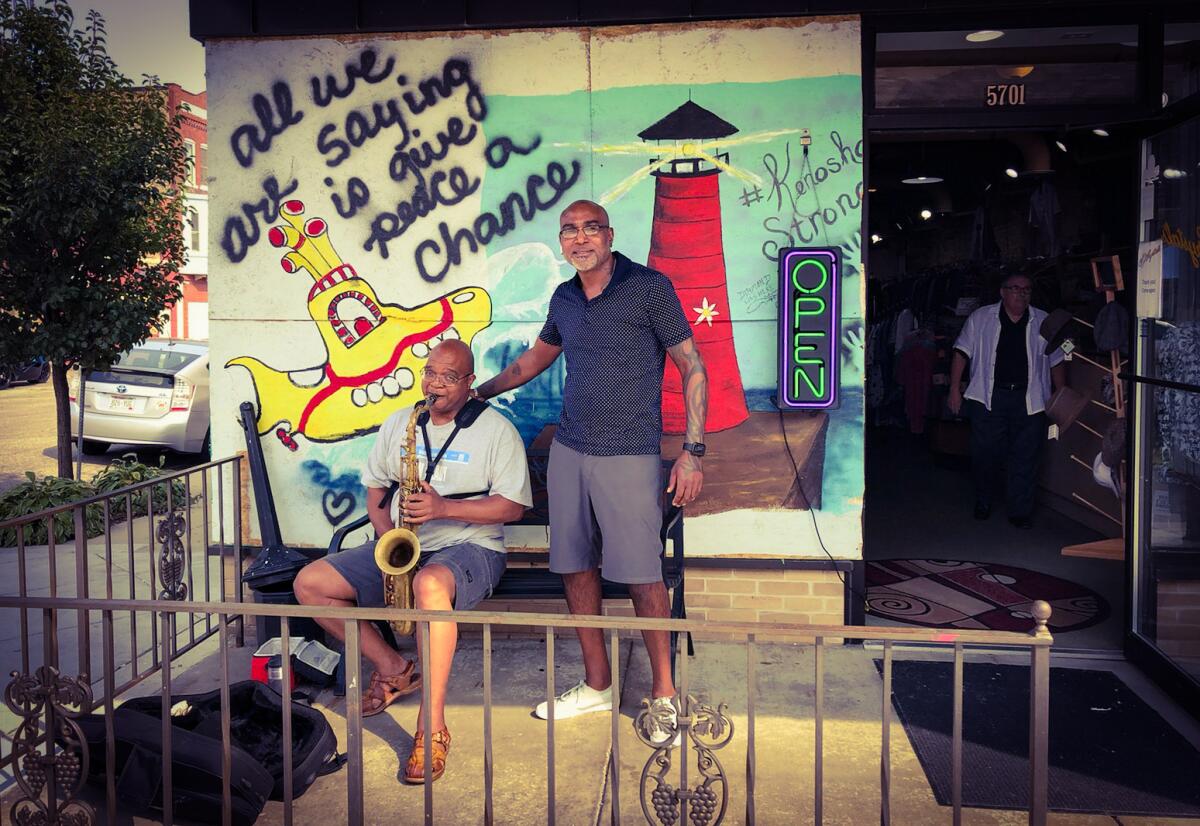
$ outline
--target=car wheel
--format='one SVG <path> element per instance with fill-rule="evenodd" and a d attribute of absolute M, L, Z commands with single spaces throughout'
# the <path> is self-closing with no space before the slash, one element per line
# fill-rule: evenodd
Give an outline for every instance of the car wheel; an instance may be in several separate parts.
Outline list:
<path fill-rule="evenodd" d="M 51 366 L 49 362 L 42 365 L 41 371 L 34 381 L 34 383 L 44 383 L 49 379 L 51 372 Z"/>
<path fill-rule="evenodd" d="M 0 369 L 0 390 L 7 388 L 11 382 L 10 376 L 6 370 Z"/>
<path fill-rule="evenodd" d="M 82 452 L 86 455 L 99 455 L 107 452 L 110 445 L 105 442 L 85 438 L 82 442 Z"/>

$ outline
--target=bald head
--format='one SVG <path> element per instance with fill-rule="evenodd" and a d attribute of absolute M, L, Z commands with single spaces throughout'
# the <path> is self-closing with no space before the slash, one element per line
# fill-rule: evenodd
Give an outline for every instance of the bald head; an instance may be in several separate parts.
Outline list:
<path fill-rule="evenodd" d="M 569 213 L 576 211 L 588 213 L 600 219 L 596 222 L 606 225 L 610 224 L 609 216 L 606 210 L 598 204 L 589 200 L 577 200 L 564 209 L 560 216 L 560 223 L 564 222 L 565 217 Z"/>
<path fill-rule="evenodd" d="M 447 339 L 436 345 L 430 352 L 429 362 L 437 362 L 463 376 L 474 374 L 474 361 L 473 354 L 469 346 L 459 339 Z"/>

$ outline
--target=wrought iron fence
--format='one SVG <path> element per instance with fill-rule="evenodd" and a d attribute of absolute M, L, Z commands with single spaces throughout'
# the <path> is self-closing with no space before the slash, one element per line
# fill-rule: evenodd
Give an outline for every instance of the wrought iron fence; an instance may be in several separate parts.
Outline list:
<path fill-rule="evenodd" d="M 171 624 L 178 615 L 193 614 L 216 616 L 222 711 L 223 823 L 231 823 L 230 646 L 230 628 L 240 615 L 281 617 L 282 650 L 289 650 L 289 621 L 301 618 L 342 619 L 345 623 L 346 689 L 347 823 L 364 823 L 363 735 L 359 621 L 391 619 L 402 613 L 418 623 L 422 673 L 428 673 L 429 622 L 452 621 L 481 627 L 483 659 L 483 822 L 500 822 L 494 804 L 492 628 L 506 625 L 545 628 L 547 721 L 545 823 L 556 823 L 556 728 L 554 718 L 554 640 L 558 630 L 585 627 L 603 628 L 610 638 L 615 697 L 620 697 L 620 634 L 648 630 L 744 635 L 746 642 L 745 823 L 756 822 L 756 665 L 761 644 L 782 641 L 812 645 L 815 683 L 812 819 L 819 825 L 824 819 L 825 656 L 829 647 L 866 636 L 883 643 L 878 817 L 883 824 L 892 823 L 891 691 L 894 644 L 907 642 L 946 647 L 953 651 L 952 823 L 962 819 L 964 651 L 973 647 L 1026 651 L 1030 657 L 1029 823 L 1046 823 L 1050 636 L 1047 627 L 1051 607 L 1042 601 L 1034 604 L 1035 630 L 1029 635 L 1011 632 L 859 627 L 506 613 L 427 611 L 114 599 L 0 597 L 0 607 L 40 612 L 49 628 L 59 611 L 100 614 L 104 672 L 100 682 L 106 726 L 105 784 L 108 822 L 114 822 L 117 806 L 112 718 L 118 685 L 114 669 L 114 617 L 124 612 L 148 613 L 160 628 L 162 754 L 172 754 L 171 683 L 173 660 L 177 655 Z M 87 676 L 69 677 L 50 665 L 15 675 L 5 695 L 11 709 L 23 718 L 14 745 L 23 797 L 14 804 L 11 813 L 53 824 L 74 816 L 91 823 L 95 813 L 77 796 L 88 771 L 88 752 L 70 718 L 93 706 Z M 655 749 L 640 728 L 646 709 L 634 723 L 639 739 L 653 750 L 642 771 L 638 794 L 644 818 L 652 824 L 717 824 L 728 814 L 732 778 L 721 765 L 718 752 L 735 737 L 727 706 L 697 702 L 690 692 L 688 657 L 679 658 L 678 762 L 670 742 Z M 608 783 L 611 823 L 622 822 L 620 703 L 613 703 Z M 292 752 L 285 748 L 282 755 L 284 778 L 283 823 L 293 822 Z M 162 760 L 162 823 L 173 823 L 172 760 Z M 423 822 L 434 823 L 434 796 L 427 748 L 423 805 Z M 280 722 L 284 743 L 291 743 L 292 709 L 284 702 Z M 48 749 L 33 733 L 57 732 L 61 750 Z M 429 682 L 424 683 L 425 732 L 431 730 Z M 698 781 L 689 777 L 689 752 L 697 752 Z M 292 664 L 285 656 L 281 685 L 291 685 Z M 44 644 L 47 663 L 55 657 L 49 637 Z M 455 802 L 457 816 L 461 817 L 462 800 Z"/>
<path fill-rule="evenodd" d="M 6 650 L 0 645 L 0 673 L 35 674 L 31 664 L 41 636 L 42 666 L 53 667 L 58 674 L 95 675 L 94 661 L 100 654 L 93 639 L 95 617 L 81 607 L 73 612 L 32 613 L 24 600 L 34 596 L 118 599 L 155 602 L 241 603 L 241 588 L 226 588 L 242 565 L 242 523 L 241 456 L 164 474 L 112 491 L 0 523 L 0 593 L 17 596 L 17 602 L 0 611 L 0 624 L 14 623 L 19 629 L 19 644 Z M 152 613 L 132 609 L 121 615 L 106 614 L 121 644 L 104 659 L 104 679 L 88 686 L 89 706 L 132 687 L 160 670 L 164 652 L 177 659 L 217 632 L 217 614 L 193 613 L 162 627 Z M 0 738 L 0 771 L 11 765 L 16 749 L 8 743 L 9 731 Z M 241 644 L 242 622 L 234 625 Z M 92 696 L 98 685 L 105 694 Z"/>

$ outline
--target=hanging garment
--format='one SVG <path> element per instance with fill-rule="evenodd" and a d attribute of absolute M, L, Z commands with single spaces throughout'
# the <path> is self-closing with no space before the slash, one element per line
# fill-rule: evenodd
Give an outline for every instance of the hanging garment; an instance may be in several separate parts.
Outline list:
<path fill-rule="evenodd" d="M 1043 179 L 1031 195 L 1028 220 L 1032 233 L 1029 252 L 1031 256 L 1053 257 L 1058 254 L 1057 215 L 1061 211 L 1054 186 L 1049 179 Z"/>
<path fill-rule="evenodd" d="M 897 369 L 899 381 L 904 388 L 905 410 L 910 432 L 914 434 L 924 433 L 925 419 L 928 411 L 933 372 L 937 356 L 932 333 L 926 330 L 919 330 L 907 338 L 904 350 L 900 352 Z"/>

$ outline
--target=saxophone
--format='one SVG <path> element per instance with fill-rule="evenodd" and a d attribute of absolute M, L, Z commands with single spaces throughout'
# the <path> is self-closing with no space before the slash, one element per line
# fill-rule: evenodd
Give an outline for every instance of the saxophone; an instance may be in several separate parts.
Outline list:
<path fill-rule="evenodd" d="M 414 607 L 412 581 L 420 554 L 420 544 L 415 525 L 402 519 L 400 526 L 389 530 L 378 539 L 375 549 L 375 560 L 383 575 L 385 604 L 390 608 L 410 609 Z M 397 493 L 402 503 L 409 495 L 421 493 L 421 481 L 416 446 L 416 426 L 422 411 L 431 406 L 434 398 L 433 394 L 414 406 L 407 425 L 405 441 L 405 454 L 401 462 L 401 484 Z M 411 620 L 397 619 L 388 621 L 396 635 L 406 636 L 414 634 L 415 625 Z"/>

